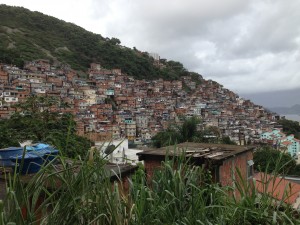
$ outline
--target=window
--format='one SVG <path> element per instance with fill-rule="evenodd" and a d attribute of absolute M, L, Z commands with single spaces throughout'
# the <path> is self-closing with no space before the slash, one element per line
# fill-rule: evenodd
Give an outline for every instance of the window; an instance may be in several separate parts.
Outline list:
<path fill-rule="evenodd" d="M 247 179 L 254 177 L 253 176 L 254 170 L 253 172 L 253 167 L 254 163 L 253 160 L 249 160 L 248 162 L 247 160 Z"/>

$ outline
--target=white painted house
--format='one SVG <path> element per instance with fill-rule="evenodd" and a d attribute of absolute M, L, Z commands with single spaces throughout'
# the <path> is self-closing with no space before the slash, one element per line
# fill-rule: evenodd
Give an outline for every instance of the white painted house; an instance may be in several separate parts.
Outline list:
<path fill-rule="evenodd" d="M 129 149 L 128 146 L 128 139 L 121 139 L 117 140 L 100 142 L 96 142 L 95 144 L 101 155 L 106 156 L 105 151 L 109 145 L 113 145 L 117 148 L 108 156 L 108 158 L 111 163 L 122 164 L 123 164 L 127 163 L 135 165 L 139 162 L 136 153 L 140 152 L 143 150 L 133 149 Z"/>

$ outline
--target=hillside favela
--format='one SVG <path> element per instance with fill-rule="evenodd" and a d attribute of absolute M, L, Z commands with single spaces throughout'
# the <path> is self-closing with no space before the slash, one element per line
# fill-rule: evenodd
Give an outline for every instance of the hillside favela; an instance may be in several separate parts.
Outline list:
<path fill-rule="evenodd" d="M 162 2 L 160 8 L 153 3 L 122 1 L 116 4 L 106 0 L 104 5 L 94 1 L 61 3 L 61 11 L 48 1 L 41 3 L 33 0 L 26 3 L 15 1 L 0 1 L 0 224 L 118 224 L 205 224 L 300 224 L 300 125 L 298 120 L 289 120 L 290 116 L 284 109 L 296 109 L 299 105 L 297 77 L 294 73 L 299 55 L 299 32 L 295 35 L 296 51 L 291 59 L 286 55 L 277 62 L 275 55 L 284 44 L 273 49 L 276 31 L 270 44 L 267 37 L 259 52 L 254 50 L 259 44 L 240 48 L 248 52 L 244 56 L 238 48 L 246 40 L 255 42 L 259 35 L 248 38 L 254 28 L 262 27 L 269 16 L 256 17 L 262 24 L 253 24 L 248 19 L 268 6 L 274 14 L 290 12 L 295 17 L 299 15 L 294 9 L 300 9 L 300 5 L 293 1 L 281 8 L 282 0 L 271 6 L 266 2 L 260 4 L 225 1 L 226 5 L 201 1 L 176 2 L 176 7 Z M 228 41 L 228 34 L 222 26 L 236 24 L 237 28 L 232 28 L 232 40 L 224 47 L 223 39 Z M 282 101 L 278 98 L 273 105 L 276 90 L 284 96 L 289 96 Z M 280 65 L 286 71 L 286 82 L 281 82 Z M 261 68 L 273 68 L 272 73 L 274 82 L 268 78 L 270 71 Z M 241 25 L 242 39 L 234 34 Z M 139 34 L 127 32 L 132 28 L 140 30 Z M 177 14 L 182 17 L 181 22 L 176 23 Z M 264 62 L 266 57 L 275 63 Z M 76 17 L 76 9 L 83 13 Z M 104 38 L 100 32 L 110 36 Z M 141 19 L 131 18 L 133 14 Z M 98 32 L 97 25 L 103 29 Z M 218 35 L 213 32 L 218 28 Z"/>

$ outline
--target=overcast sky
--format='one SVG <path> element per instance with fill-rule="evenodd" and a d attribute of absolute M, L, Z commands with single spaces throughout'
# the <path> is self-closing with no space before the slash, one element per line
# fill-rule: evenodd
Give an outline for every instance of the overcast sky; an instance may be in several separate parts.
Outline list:
<path fill-rule="evenodd" d="M 214 79 L 226 87 L 242 95 L 252 96 L 257 93 L 279 91 L 287 93 L 291 90 L 300 92 L 300 28 L 299 24 L 300 18 L 300 0 L 294 0 L 146 0 L 13 0 L 0 0 L 4 4 L 20 6 L 47 14 L 69 22 L 72 22 L 88 30 L 106 37 L 118 37 L 124 46 L 135 47 L 143 51 L 158 53 L 161 57 L 182 62 L 187 69 L 200 73 L 207 79 Z M 284 104 L 300 103 L 298 99 L 290 99 Z"/>

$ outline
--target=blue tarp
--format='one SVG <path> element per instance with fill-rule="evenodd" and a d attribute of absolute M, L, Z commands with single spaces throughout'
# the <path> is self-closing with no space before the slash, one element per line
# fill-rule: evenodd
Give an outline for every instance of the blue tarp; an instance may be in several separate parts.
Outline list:
<path fill-rule="evenodd" d="M 38 151 L 46 149 L 50 147 L 50 145 L 42 143 L 37 143 L 37 144 L 30 146 L 26 146 L 26 150 L 29 151 Z"/>
<path fill-rule="evenodd" d="M 25 159 L 29 159 L 27 160 L 33 159 L 36 157 L 43 158 L 44 160 L 51 161 L 59 154 L 59 151 L 50 145 L 49 144 L 41 143 L 37 143 L 31 146 L 26 146 L 26 150 Z M 23 154 L 23 148 L 21 147 L 10 147 L 5 149 L 1 149 L 0 154 L 0 166 L 12 166 L 13 162 L 17 159 L 18 159 L 22 158 Z"/>

